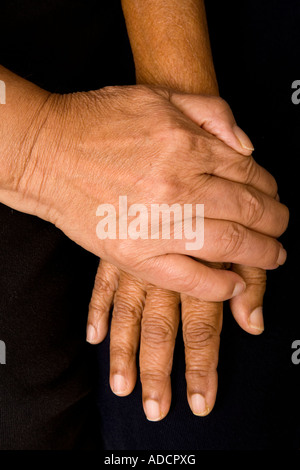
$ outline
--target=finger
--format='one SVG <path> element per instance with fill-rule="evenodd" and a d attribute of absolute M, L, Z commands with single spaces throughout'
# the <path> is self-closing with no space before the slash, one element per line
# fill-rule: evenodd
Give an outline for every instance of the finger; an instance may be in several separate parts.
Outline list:
<path fill-rule="evenodd" d="M 170 376 L 172 368 L 173 354 L 179 321 L 179 294 L 150 286 L 147 290 L 147 296 L 142 321 L 140 352 L 140 372 L 143 394 L 143 400 L 144 410 L 148 420 L 153 421 L 158 421 L 164 418 L 167 414 L 169 410 L 171 402 L 171 387 Z"/>
<path fill-rule="evenodd" d="M 190 295 L 202 300 L 213 301 L 219 301 L 226 300 L 241 293 L 246 287 L 244 281 L 240 276 L 233 272 L 210 268 L 201 263 L 196 261 L 189 257 L 175 254 L 170 254 L 148 259 L 144 261 L 142 266 L 139 266 L 138 275 L 149 282 L 161 288 Z"/>
<path fill-rule="evenodd" d="M 217 147 L 213 153 L 215 157 L 205 162 L 208 167 L 208 172 L 217 176 L 245 184 L 248 184 L 273 197 L 277 195 L 277 184 L 273 176 L 266 170 L 255 162 L 252 156 L 246 155 L 242 155 L 240 149 L 236 152 L 232 150 L 229 151 L 228 146 L 218 140 L 215 143 Z M 170 100 L 177 108 L 198 125 L 202 126 L 205 121 L 202 110 L 203 98 L 198 95 L 192 95 L 173 93 L 170 96 Z M 205 131 L 211 133 L 215 133 L 220 140 L 225 140 L 228 145 L 233 148 L 233 140 L 228 141 L 228 129 L 225 131 L 226 139 L 222 139 L 222 132 L 224 132 L 224 124 L 221 124 L 222 116 L 221 112 L 215 128 L 212 121 L 206 122 Z M 246 139 L 244 145 L 251 150 L 252 146 L 251 142 Z M 197 151 L 198 157 L 195 161 L 199 161 L 199 153 L 203 147 L 201 138 L 201 145 Z M 237 133 L 239 139 L 245 139 L 245 133 L 243 137 L 239 129 Z"/>
<path fill-rule="evenodd" d="M 140 339 L 140 330 L 141 318 L 145 300 L 145 284 L 141 281 L 127 274 L 122 272 L 120 278 L 118 290 L 115 295 L 113 312 L 110 335 L 110 383 L 112 391 L 117 395 L 124 396 L 132 392 L 136 382 L 136 357 Z"/>
<path fill-rule="evenodd" d="M 92 296 L 89 306 L 89 311 L 87 325 L 87 341 L 93 344 L 99 344 L 105 337 L 108 330 L 109 314 L 115 292 L 118 286 L 119 274 L 119 270 L 113 265 L 105 261 L 101 260 L 97 271 Z"/>
<path fill-rule="evenodd" d="M 214 262 L 225 262 L 241 264 L 249 266 L 258 267 L 262 269 L 275 269 L 285 262 L 287 255 L 281 243 L 275 239 L 246 228 L 242 225 L 232 222 L 221 220 L 210 219 L 206 218 L 204 222 L 204 242 L 202 248 L 198 249 L 199 244 L 197 240 L 191 244 L 186 240 L 182 240 L 176 239 L 172 240 L 168 240 L 168 251 L 188 255 L 204 260 Z M 200 228 L 196 229 L 196 233 L 199 234 Z M 221 299 L 211 299 L 214 300 L 223 300 Z M 196 245 L 196 249 L 192 248 Z"/>
<path fill-rule="evenodd" d="M 221 148 L 216 154 L 216 159 L 212 164 L 211 173 L 217 176 L 233 181 L 251 186 L 264 193 L 274 198 L 279 190 L 275 179 L 268 171 L 257 163 L 252 156 L 246 157 L 233 152 L 226 152 L 226 159 L 224 156 L 225 151 L 221 152 Z"/>
<path fill-rule="evenodd" d="M 205 130 L 219 139 L 238 152 L 246 155 L 250 155 L 254 149 L 253 145 L 249 138 L 237 125 L 232 112 L 227 102 L 221 98 L 216 96 L 197 96 L 198 105 L 196 107 L 194 103 L 192 103 L 189 95 L 185 95 L 171 94 L 170 101 L 181 110 L 193 121 Z"/>
<path fill-rule="evenodd" d="M 241 225 L 230 222 L 206 219 L 205 226 L 205 242 L 201 249 L 192 249 L 186 246 L 187 240 L 167 240 L 165 245 L 161 243 L 155 247 L 163 254 L 149 257 L 136 265 L 126 269 L 135 275 L 158 287 L 190 295 L 202 300 L 211 301 L 220 301 L 228 299 L 243 292 L 246 283 L 235 272 L 212 269 L 191 258 L 191 256 L 205 261 L 216 262 L 230 262 L 266 269 L 274 269 L 286 262 L 286 252 L 280 243 L 276 240 L 247 229 Z"/>
<path fill-rule="evenodd" d="M 234 317 L 239 325 L 247 332 L 253 334 L 260 334 L 264 331 L 263 309 L 263 299 L 266 287 L 266 271 L 256 268 L 251 268 L 239 265 L 232 265 L 232 270 L 233 270 L 243 277 L 246 283 L 246 290 L 238 296 L 230 300 L 230 306 Z"/>
<path fill-rule="evenodd" d="M 225 179 L 213 177 L 205 175 L 205 196 L 201 202 L 205 205 L 205 217 L 223 220 L 228 220 L 242 224 L 246 227 L 276 238 L 282 235 L 288 226 L 289 216 L 289 211 L 287 207 L 279 202 L 274 198 L 267 195 L 248 185 L 230 182 Z"/>
<path fill-rule="evenodd" d="M 187 395 L 190 407 L 194 414 L 198 416 L 206 416 L 212 409 L 216 400 L 217 386 L 217 368 L 219 352 L 220 334 L 222 326 L 222 318 L 223 310 L 222 303 L 208 302 L 202 302 L 194 298 L 183 295 L 181 297 L 183 331 L 183 335 L 185 347 L 186 367 Z"/>

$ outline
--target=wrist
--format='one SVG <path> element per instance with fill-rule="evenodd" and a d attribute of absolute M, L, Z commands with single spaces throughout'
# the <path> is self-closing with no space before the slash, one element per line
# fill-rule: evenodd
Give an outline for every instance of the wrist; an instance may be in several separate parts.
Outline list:
<path fill-rule="evenodd" d="M 38 182 L 35 178 L 36 171 L 32 162 L 32 158 L 39 136 L 40 131 L 46 122 L 47 104 L 51 94 L 31 83 L 19 77 L 0 66 L 0 78 L 5 82 L 6 88 L 6 103 L 0 107 L 0 202 L 21 211 L 32 213 L 34 212 L 27 203 L 27 200 L 34 196 Z M 32 179 L 32 188 L 28 185 Z"/>
<path fill-rule="evenodd" d="M 177 74 L 168 70 L 161 69 L 156 71 L 151 71 L 141 68 L 136 70 L 136 80 L 138 84 L 154 85 L 159 86 L 166 87 L 178 92 L 195 94 L 219 96 L 219 90 L 216 76 L 213 69 L 209 70 L 203 70 L 197 74 L 191 67 L 185 74 L 179 73 Z"/>
<path fill-rule="evenodd" d="M 45 220 L 55 223 L 57 218 L 57 204 L 63 184 L 62 175 L 66 173 L 62 164 L 64 152 L 70 145 L 63 141 L 63 134 L 67 133 L 64 125 L 72 95 L 63 95 L 53 94 L 42 89 L 4 69 L 7 92 L 6 104 L 0 108 L 0 202 L 19 211 L 35 215 Z"/>

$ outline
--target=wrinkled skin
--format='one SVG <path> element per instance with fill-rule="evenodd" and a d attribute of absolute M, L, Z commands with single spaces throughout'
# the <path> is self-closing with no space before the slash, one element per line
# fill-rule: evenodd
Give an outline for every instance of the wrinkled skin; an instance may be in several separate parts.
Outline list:
<path fill-rule="evenodd" d="M 281 245 L 275 238 L 282 234 L 288 224 L 288 209 L 275 200 L 277 186 L 272 176 L 250 157 L 238 153 L 207 132 L 218 134 L 214 128 L 216 120 L 198 124 L 197 117 L 205 98 L 171 93 L 165 90 L 136 86 L 132 87 L 115 87 L 92 92 L 63 96 L 51 95 L 44 107 L 47 117 L 30 155 L 18 186 L 28 210 L 56 224 L 68 236 L 83 247 L 131 274 L 163 288 L 191 295 L 202 300 L 215 301 L 225 300 L 242 291 L 245 286 L 240 276 L 234 272 L 212 269 L 190 257 L 212 262 L 231 262 L 268 269 L 276 268 L 285 261 L 286 254 Z M 182 239 L 112 240 L 99 240 L 95 230 L 97 223 L 96 210 L 99 204 L 108 202 L 118 208 L 118 195 L 127 195 L 129 205 L 140 202 L 148 207 L 150 203 L 205 204 L 205 243 L 201 250 L 186 250 L 184 233 Z M 49 139 L 57 143 L 49 149 Z M 223 102 L 217 99 L 222 107 Z"/>
<path fill-rule="evenodd" d="M 168 412 L 171 400 L 170 374 L 172 369 L 172 360 L 179 319 L 179 305 L 181 301 L 181 308 L 186 358 L 187 397 L 192 411 L 197 415 L 203 416 L 210 412 L 215 402 L 217 387 L 217 368 L 220 335 L 222 324 L 222 302 L 205 302 L 186 295 L 159 289 L 120 271 L 111 264 L 101 261 L 96 278 L 93 295 L 90 306 L 88 326 L 88 340 L 94 343 L 101 342 L 107 333 L 110 305 L 114 304 L 111 332 L 110 365 L 111 389 L 120 396 L 126 395 L 132 391 L 136 380 L 136 355 L 140 343 L 140 373 L 143 389 L 143 400 L 145 412 L 148 418 L 155 421 L 163 418 Z M 233 269 L 243 277 L 247 286 L 245 292 L 231 300 L 231 309 L 237 321 L 244 330 L 254 334 L 260 334 L 263 330 L 262 305 L 266 282 L 266 274 L 264 270 L 245 266 L 233 265 Z M 223 122 L 218 132 L 219 137 L 230 142 L 230 130 L 236 125 L 231 112 L 223 101 L 222 118 Z M 209 106 L 202 111 L 203 121 L 218 113 L 214 106 L 221 106 L 217 100 L 208 99 Z"/>

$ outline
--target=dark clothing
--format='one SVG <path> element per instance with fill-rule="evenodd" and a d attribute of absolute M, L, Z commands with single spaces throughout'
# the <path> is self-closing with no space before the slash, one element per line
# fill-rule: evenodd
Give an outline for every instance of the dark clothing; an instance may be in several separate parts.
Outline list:
<path fill-rule="evenodd" d="M 93 382 L 96 378 L 95 350 L 85 342 L 85 328 L 89 303 L 96 271 L 99 260 L 72 242 L 52 225 L 37 218 L 14 211 L 0 204 L 0 340 L 6 343 L 7 365 L 0 365 L 0 449 L 59 449 L 85 447 L 91 438 L 91 444 L 101 448 L 102 444 L 99 434 L 99 419 L 91 393 Z M 134 83 L 134 68 L 119 1 L 110 1 L 107 7 L 100 1 L 72 0 L 26 1 L 10 0 L 0 3 L 0 64 L 48 90 L 62 93 L 100 88 L 108 84 Z M 114 42 L 115 31 L 123 40 Z"/>
<path fill-rule="evenodd" d="M 207 4 L 209 25 L 216 68 L 222 96 L 229 102 L 240 126 L 249 134 L 256 148 L 255 159 L 274 174 L 279 184 L 279 196 L 291 209 L 291 226 L 282 241 L 290 256 L 285 266 L 268 274 L 268 288 L 264 303 L 265 331 L 262 336 L 251 336 L 237 327 L 226 305 L 221 342 L 219 373 L 219 390 L 215 409 L 207 418 L 196 418 L 189 410 L 186 397 L 182 338 L 178 338 L 172 377 L 173 399 L 169 415 L 160 423 L 148 423 L 142 410 L 140 383 L 128 398 L 119 398 L 113 395 L 108 386 L 109 354 L 109 339 L 95 349 L 85 343 L 85 323 L 98 259 L 70 241 L 49 223 L 0 205 L 0 339 L 7 344 L 7 365 L 0 365 L 0 449 L 75 449 L 80 448 L 181 450 L 224 449 L 300 449 L 298 400 L 300 367 L 291 362 L 291 343 L 300 337 L 298 306 L 297 259 L 299 248 L 295 227 L 298 177 L 294 162 L 300 151 L 299 137 L 300 108 L 291 103 L 291 83 L 300 77 L 299 52 L 300 3 L 296 0 L 245 0 L 241 2 L 219 2 L 211 0 Z M 100 88 L 104 85 L 134 84 L 134 68 L 119 1 L 100 2 L 96 0 L 1 1 L 0 64 L 48 90 L 62 93 Z M 98 378 L 96 398 L 93 394 L 93 381 Z"/>

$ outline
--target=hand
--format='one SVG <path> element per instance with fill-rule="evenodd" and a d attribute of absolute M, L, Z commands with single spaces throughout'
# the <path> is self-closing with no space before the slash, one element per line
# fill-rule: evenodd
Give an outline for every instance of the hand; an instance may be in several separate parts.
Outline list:
<path fill-rule="evenodd" d="M 196 415 L 205 417 L 212 409 L 216 400 L 217 386 L 217 368 L 223 312 L 222 302 L 204 302 L 192 297 L 157 288 L 120 271 L 111 264 L 101 261 L 97 273 L 93 294 L 90 305 L 87 332 L 89 341 L 93 344 L 101 342 L 106 336 L 108 329 L 110 306 L 114 303 L 110 334 L 110 385 L 114 393 L 120 396 L 125 396 L 131 393 L 135 385 L 137 376 L 136 363 L 137 352 L 140 346 L 139 364 L 142 386 L 144 411 L 149 420 L 156 421 L 163 419 L 168 413 L 171 402 L 171 377 L 173 354 L 180 316 L 179 309 L 180 301 L 186 364 L 187 398 L 192 411 Z M 249 333 L 258 334 L 263 331 L 250 326 L 248 312 L 255 305 L 262 305 L 265 288 L 265 272 L 252 268 L 247 275 L 245 270 L 243 274 L 247 287 L 244 293 L 234 299 L 235 303 L 230 306 L 239 325 Z"/>
<path fill-rule="evenodd" d="M 162 419 L 168 412 L 171 400 L 170 372 L 171 374 L 173 352 L 178 325 L 180 296 L 176 293 L 149 286 L 127 274 L 121 272 L 112 265 L 102 261 L 97 272 L 94 290 L 90 306 L 87 333 L 87 340 L 94 344 L 102 341 L 107 334 L 110 308 L 114 301 L 110 343 L 111 347 L 110 374 L 111 389 L 118 395 L 123 396 L 132 392 L 136 379 L 136 354 L 140 342 L 140 364 L 144 409 L 148 419 L 155 420 Z M 183 295 L 181 299 L 181 308 L 186 357 L 186 373 L 188 401 L 194 414 L 202 416 L 210 412 L 214 405 L 217 389 L 217 367 L 219 347 L 219 338 L 222 322 L 222 304 L 218 302 L 202 302 L 194 298 Z M 231 309 L 237 321 L 243 329 L 254 335 L 263 332 L 263 318 L 259 308 L 262 304 L 266 281 L 265 271 L 259 269 L 235 266 L 245 280 L 247 287 L 245 292 L 231 300 Z M 223 102 L 222 117 L 224 124 L 222 129 L 218 129 L 218 135 L 224 139 L 229 140 L 234 121 L 230 108 Z M 209 108 L 203 110 L 203 119 L 215 121 L 212 116 L 220 111 L 219 100 L 210 100 Z"/>
<path fill-rule="evenodd" d="M 240 276 L 233 272 L 212 269 L 190 257 L 212 262 L 225 261 L 272 269 L 285 262 L 286 254 L 279 242 L 273 238 L 278 236 L 285 230 L 288 220 L 288 209 L 273 199 L 277 192 L 277 186 L 272 176 L 253 161 L 252 157 L 240 155 L 204 130 L 214 132 L 211 122 L 199 122 L 198 115 L 207 97 L 177 94 L 166 90 L 136 86 L 132 87 L 114 87 L 98 91 L 59 97 L 55 95 L 49 96 L 38 119 L 45 124 L 39 130 L 17 188 L 6 199 L 8 205 L 37 215 L 53 222 L 71 238 L 85 248 L 126 271 L 158 286 L 188 294 L 206 300 L 223 300 L 242 292 L 245 286 Z M 205 242 L 201 251 L 186 250 L 186 239 L 178 240 L 98 240 L 95 229 L 97 221 L 95 213 L 99 203 L 112 203 L 117 207 L 120 193 L 128 196 L 128 205 L 138 202 L 149 206 L 149 201 L 156 203 L 205 203 Z M 49 149 L 49 140 L 56 143 Z"/>

